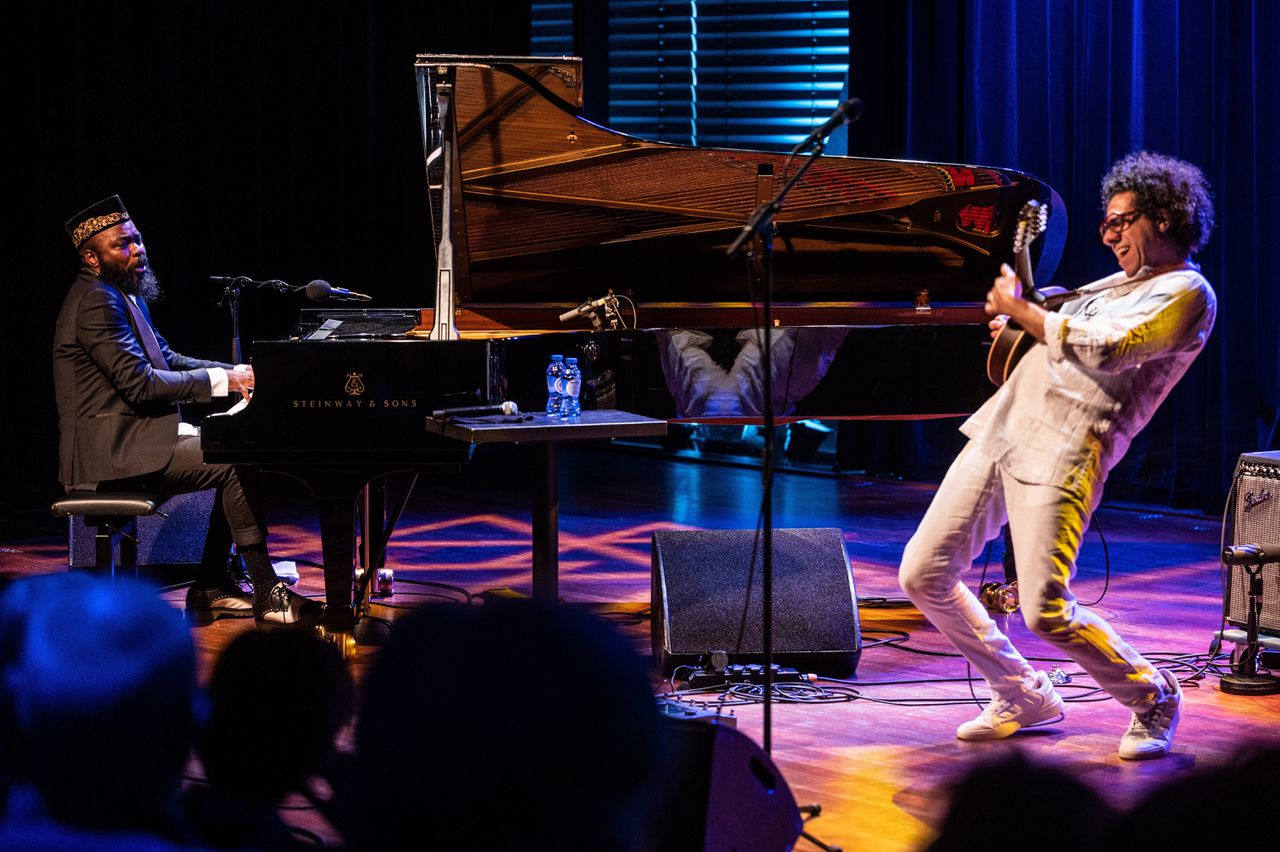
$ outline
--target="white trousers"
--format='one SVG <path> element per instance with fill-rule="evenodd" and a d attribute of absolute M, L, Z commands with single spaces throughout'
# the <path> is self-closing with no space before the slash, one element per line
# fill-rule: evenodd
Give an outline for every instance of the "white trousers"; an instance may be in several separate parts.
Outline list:
<path fill-rule="evenodd" d="M 1010 699 L 1032 686 L 1035 672 L 961 578 L 1008 519 L 1012 536 L 1021 609 L 1027 627 L 1057 646 L 1121 704 L 1137 712 L 1148 710 L 1161 695 L 1161 680 L 1155 668 L 1115 633 L 1105 621 L 1078 603 L 1069 587 L 1084 532 L 1100 497 L 1101 486 L 1082 494 L 1055 486 L 1025 484 L 1012 477 L 970 442 L 954 461 L 920 525 L 905 550 L 899 578 L 906 595 L 973 665 L 997 694 Z"/>

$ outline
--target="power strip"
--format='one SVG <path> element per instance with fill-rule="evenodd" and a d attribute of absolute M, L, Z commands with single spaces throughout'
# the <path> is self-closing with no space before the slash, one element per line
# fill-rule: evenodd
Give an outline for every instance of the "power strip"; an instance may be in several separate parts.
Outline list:
<path fill-rule="evenodd" d="M 691 689 L 738 683 L 764 684 L 765 670 L 762 664 L 734 664 L 726 666 L 723 670 L 694 669 L 685 681 L 687 688 Z M 771 664 L 773 683 L 806 682 L 809 678 L 795 669 Z"/>

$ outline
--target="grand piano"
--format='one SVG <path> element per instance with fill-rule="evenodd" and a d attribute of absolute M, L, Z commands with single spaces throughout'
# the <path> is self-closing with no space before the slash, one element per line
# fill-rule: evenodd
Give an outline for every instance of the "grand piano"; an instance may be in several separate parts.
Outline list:
<path fill-rule="evenodd" d="M 545 366 L 551 352 L 578 356 L 584 371 L 583 408 L 619 409 L 675 421 L 758 422 L 764 412 L 761 311 L 764 255 L 758 242 L 746 258 L 731 262 L 724 253 L 754 209 L 799 165 L 782 154 L 685 146 L 642 140 L 582 119 L 582 62 L 576 58 L 421 55 L 415 64 L 437 268 L 433 307 L 306 310 L 294 339 L 254 342 L 252 354 L 258 388 L 242 412 L 207 417 L 201 433 L 206 460 L 259 465 L 300 478 L 310 487 L 320 506 L 327 603 L 325 630 L 349 636 L 357 614 L 353 593 L 356 503 L 368 484 L 394 471 L 461 469 L 472 447 L 423 428 L 432 409 L 510 399 L 535 412 L 545 403 Z M 1031 247 L 1038 282 L 1048 281 L 1061 254 L 1067 224 L 1060 199 L 1045 183 L 1015 170 L 969 165 L 829 157 L 814 164 L 774 220 L 772 412 L 779 422 L 802 418 L 938 417 L 972 412 L 984 397 L 985 291 L 1011 253 L 1015 216 L 1032 199 L 1051 209 L 1048 232 Z"/>

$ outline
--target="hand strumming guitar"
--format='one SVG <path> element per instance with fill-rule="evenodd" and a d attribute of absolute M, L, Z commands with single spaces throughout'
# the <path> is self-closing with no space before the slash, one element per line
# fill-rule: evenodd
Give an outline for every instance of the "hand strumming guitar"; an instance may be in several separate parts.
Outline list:
<path fill-rule="evenodd" d="M 1037 340 L 1044 341 L 1044 321 L 1047 311 L 1038 305 L 1022 298 L 1022 286 L 1009 264 L 1001 264 L 1001 276 L 997 277 L 987 295 L 984 307 L 985 312 L 994 318 L 989 324 L 993 340 L 1010 319 L 1016 322 Z"/>

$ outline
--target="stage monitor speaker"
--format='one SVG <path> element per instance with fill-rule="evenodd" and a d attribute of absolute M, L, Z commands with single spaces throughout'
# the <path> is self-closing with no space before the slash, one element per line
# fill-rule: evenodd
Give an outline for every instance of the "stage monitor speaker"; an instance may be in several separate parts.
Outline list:
<path fill-rule="evenodd" d="M 214 489 L 173 496 L 159 507 L 157 514 L 137 518 L 138 566 L 157 565 L 184 565 L 200 563 L 215 493 Z M 74 569 L 91 568 L 95 563 L 95 530 L 84 524 L 83 518 L 73 515 L 69 520 L 69 567 Z M 117 543 L 117 561 L 119 556 Z"/>
<path fill-rule="evenodd" d="M 1241 455 L 1236 466 L 1233 501 L 1230 511 L 1230 544 L 1280 544 L 1280 452 L 1257 452 Z M 1263 585 L 1262 606 L 1259 621 L 1259 631 L 1280 636 L 1280 565 L 1272 563 L 1261 566 Z M 1231 566 L 1225 606 L 1228 624 L 1246 629 L 1248 616 L 1248 576 L 1244 566 Z"/>
<path fill-rule="evenodd" d="M 761 575 L 762 547 L 754 530 L 675 530 L 654 532 L 652 548 L 652 645 L 656 665 L 667 675 L 677 666 L 695 664 L 717 651 L 726 652 L 729 664 L 759 662 L 762 654 Z M 847 677 L 857 669 L 861 647 L 854 581 L 840 529 L 776 529 L 773 539 L 773 647 L 775 663 L 830 676 Z"/>

